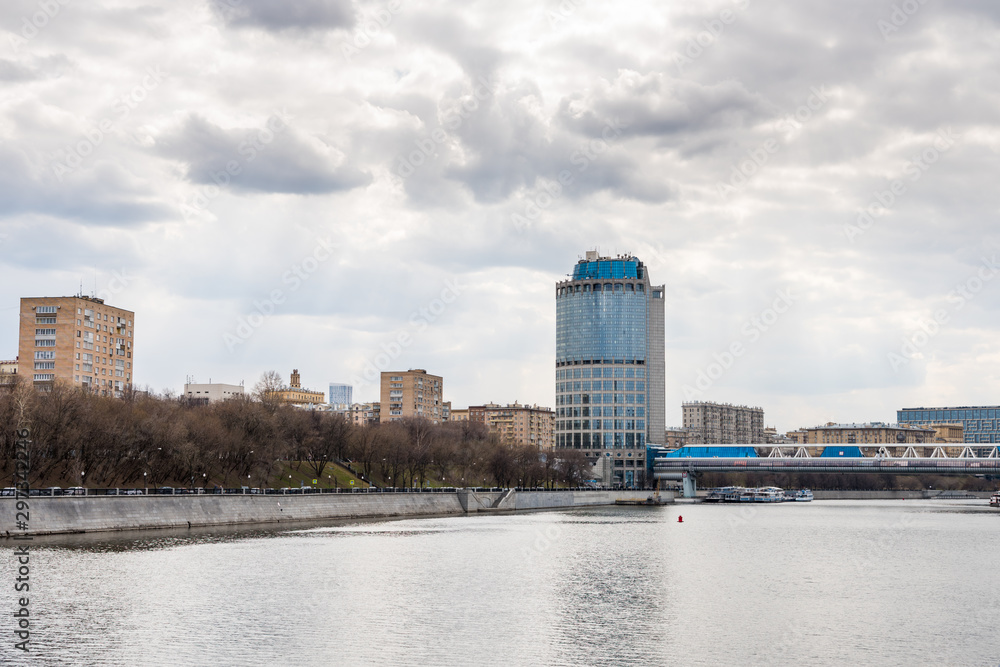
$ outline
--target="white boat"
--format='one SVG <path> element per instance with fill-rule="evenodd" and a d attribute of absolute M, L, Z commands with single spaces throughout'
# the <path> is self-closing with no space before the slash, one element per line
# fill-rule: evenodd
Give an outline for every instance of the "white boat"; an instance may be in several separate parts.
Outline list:
<path fill-rule="evenodd" d="M 995 507 L 1000 507 L 1000 490 L 991 496 L 990 501 L 990 506 Z"/>
<path fill-rule="evenodd" d="M 791 500 L 798 502 L 809 502 L 813 500 L 814 496 L 811 490 L 807 489 L 801 489 L 793 494 Z"/>
<path fill-rule="evenodd" d="M 777 487 L 764 487 L 755 490 L 754 497 L 755 495 L 754 502 L 774 503 L 779 502 L 783 502 L 785 498 L 784 490 Z"/>

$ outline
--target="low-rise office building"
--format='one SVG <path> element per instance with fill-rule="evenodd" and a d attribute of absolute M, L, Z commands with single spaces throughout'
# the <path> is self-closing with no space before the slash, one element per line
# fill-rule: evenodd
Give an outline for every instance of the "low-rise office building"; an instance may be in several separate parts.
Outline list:
<path fill-rule="evenodd" d="M 961 425 L 963 429 L 962 435 L 965 444 L 988 443 L 1000 443 L 1000 406 L 963 406 L 961 407 L 922 408 L 906 408 L 897 411 L 897 421 L 902 424 L 931 427 L 943 425 Z"/>
<path fill-rule="evenodd" d="M 204 384 L 188 383 L 184 385 L 184 397 L 189 403 L 206 405 L 208 404 L 244 396 L 244 385 L 238 385 L 219 383 L 210 383 Z"/>

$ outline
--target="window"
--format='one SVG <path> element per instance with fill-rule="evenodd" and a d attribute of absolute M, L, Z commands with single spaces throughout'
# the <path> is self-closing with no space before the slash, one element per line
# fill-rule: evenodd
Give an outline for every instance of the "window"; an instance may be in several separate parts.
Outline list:
<path fill-rule="evenodd" d="M 56 324 L 56 318 L 52 317 L 36 317 L 36 325 L 51 324 Z"/>
<path fill-rule="evenodd" d="M 36 340 L 36 347 L 55 347 L 56 343 L 54 339 L 45 339 L 41 340 Z"/>
<path fill-rule="evenodd" d="M 54 374 L 34 374 L 34 381 L 51 381 L 55 379 Z"/>
<path fill-rule="evenodd" d="M 37 306 L 36 309 L 36 313 L 49 313 L 54 314 L 58 311 L 56 306 Z"/>
<path fill-rule="evenodd" d="M 55 336 L 56 332 L 55 328 L 36 328 L 35 336 Z"/>
<path fill-rule="evenodd" d="M 34 358 L 37 360 L 46 360 L 55 358 L 55 351 L 36 351 L 34 354 Z"/>

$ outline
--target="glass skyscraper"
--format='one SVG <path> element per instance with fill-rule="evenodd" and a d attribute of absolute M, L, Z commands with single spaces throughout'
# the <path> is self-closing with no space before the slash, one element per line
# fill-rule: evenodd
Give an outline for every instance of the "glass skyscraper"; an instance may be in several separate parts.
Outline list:
<path fill-rule="evenodd" d="M 556 448 L 580 449 L 593 464 L 603 458 L 604 481 L 614 485 L 645 486 L 645 449 L 648 444 L 662 444 L 665 436 L 664 285 L 651 286 L 646 266 L 633 256 L 600 257 L 596 251 L 588 251 L 586 258 L 577 262 L 570 279 L 556 283 Z"/>
<path fill-rule="evenodd" d="M 352 395 L 353 389 L 352 385 L 337 383 L 329 383 L 329 405 L 345 404 L 350 405 L 352 402 Z"/>

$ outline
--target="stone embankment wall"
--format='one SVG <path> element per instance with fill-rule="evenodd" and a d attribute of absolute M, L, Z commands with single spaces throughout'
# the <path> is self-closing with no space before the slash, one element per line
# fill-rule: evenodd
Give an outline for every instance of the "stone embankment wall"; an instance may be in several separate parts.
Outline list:
<path fill-rule="evenodd" d="M 201 495 L 132 497 L 110 496 L 60 497 L 51 498 L 33 496 L 29 500 L 29 535 L 224 525 L 295 521 L 401 517 L 474 513 L 472 512 L 551 509 L 614 504 L 616 499 L 644 498 L 648 492 L 594 491 L 483 493 L 461 491 L 446 493 L 391 493 L 284 495 Z M 16 500 L 0 497 L 0 536 L 22 532 L 16 529 Z"/>

